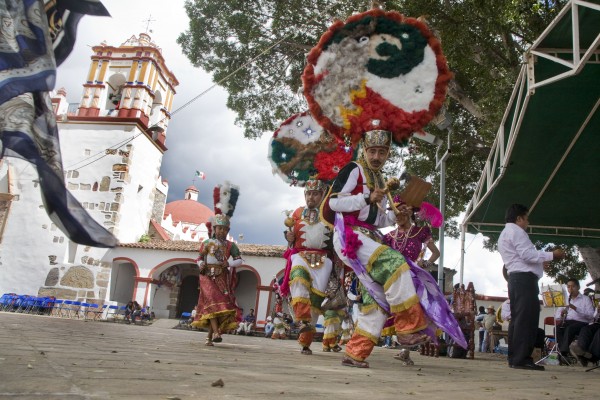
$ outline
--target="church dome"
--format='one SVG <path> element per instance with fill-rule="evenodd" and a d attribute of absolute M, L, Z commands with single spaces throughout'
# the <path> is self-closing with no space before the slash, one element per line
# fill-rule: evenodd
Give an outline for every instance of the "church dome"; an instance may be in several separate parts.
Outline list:
<path fill-rule="evenodd" d="M 164 214 L 166 216 L 170 214 L 174 222 L 179 222 L 198 225 L 207 223 L 210 217 L 214 216 L 214 213 L 211 209 L 195 200 L 189 199 L 177 200 L 166 204 Z"/>

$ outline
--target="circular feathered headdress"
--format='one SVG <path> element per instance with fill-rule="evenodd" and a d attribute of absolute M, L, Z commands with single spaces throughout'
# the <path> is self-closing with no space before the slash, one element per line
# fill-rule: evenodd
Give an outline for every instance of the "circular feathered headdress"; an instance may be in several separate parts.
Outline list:
<path fill-rule="evenodd" d="M 421 130 L 438 112 L 444 101 L 448 82 L 452 76 L 449 70 L 439 42 L 424 23 L 414 18 L 408 18 L 398 13 L 375 9 L 351 17 L 345 22 L 338 22 L 332 25 L 308 55 L 308 64 L 303 72 L 304 93 L 313 116 L 318 123 L 333 135 L 356 146 L 366 131 L 381 130 L 392 132 L 394 142 L 401 145 L 415 132 Z"/>
<path fill-rule="evenodd" d="M 283 122 L 274 133 L 269 145 L 269 152 L 268 156 L 274 172 L 278 175 L 287 183 L 294 186 L 304 187 L 312 179 L 317 179 L 327 181 L 334 179 L 341 168 L 354 158 L 353 152 L 339 143 L 336 139 L 321 127 L 313 118 L 308 111 L 293 115 Z"/>

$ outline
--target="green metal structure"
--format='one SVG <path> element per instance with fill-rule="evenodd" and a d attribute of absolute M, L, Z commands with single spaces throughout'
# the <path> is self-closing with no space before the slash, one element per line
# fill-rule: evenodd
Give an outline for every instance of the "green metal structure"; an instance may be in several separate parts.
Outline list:
<path fill-rule="evenodd" d="M 464 232 L 492 237 L 499 235 L 504 226 L 504 211 L 511 203 L 521 203 L 530 207 L 530 220 L 529 235 L 533 241 L 600 247 L 600 0 L 574 0 L 569 2 L 528 51 L 496 138 L 472 199 L 468 206 L 462 225 L 461 243 L 463 251 L 460 276 L 462 282 L 464 259 Z"/>

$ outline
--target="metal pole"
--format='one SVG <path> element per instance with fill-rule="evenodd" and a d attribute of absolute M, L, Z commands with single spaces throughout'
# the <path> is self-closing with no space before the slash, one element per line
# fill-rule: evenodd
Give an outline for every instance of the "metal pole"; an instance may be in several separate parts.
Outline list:
<path fill-rule="evenodd" d="M 445 253 L 444 248 L 444 241 L 445 219 L 439 229 L 439 244 L 440 256 L 438 264 L 438 286 L 444 291 L 444 284 L 443 280 L 444 270 L 444 257 Z M 441 163 L 440 168 L 440 210 L 443 216 L 445 212 L 445 160 L 443 156 Z"/>
<path fill-rule="evenodd" d="M 460 239 L 461 245 L 460 269 L 459 278 L 459 283 L 462 285 L 464 282 L 464 268 L 465 246 L 465 239 L 466 227 L 463 223 L 461 226 L 461 235 Z"/>
<path fill-rule="evenodd" d="M 451 151 L 450 146 L 450 140 L 451 128 L 448 126 L 448 146 L 446 151 L 439 161 L 437 161 L 437 165 L 440 169 L 440 211 L 444 216 L 445 212 L 445 185 L 446 161 L 449 156 Z M 444 242 L 445 218 L 439 230 L 439 244 L 440 256 L 438 264 L 438 285 L 443 291 L 445 290 L 444 285 Z"/>

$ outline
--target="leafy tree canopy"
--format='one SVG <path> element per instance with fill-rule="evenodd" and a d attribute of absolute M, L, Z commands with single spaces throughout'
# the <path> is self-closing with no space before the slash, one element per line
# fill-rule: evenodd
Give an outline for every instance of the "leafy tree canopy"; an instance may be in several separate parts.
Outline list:
<path fill-rule="evenodd" d="M 451 127 L 451 156 L 447 161 L 446 186 L 446 216 L 449 234 L 456 237 L 458 233 L 456 222 L 450 221 L 463 211 L 470 200 L 490 149 L 523 60 L 521 56 L 564 6 L 568 0 L 391 0 L 377 2 L 384 10 L 395 10 L 407 16 L 424 18 L 440 40 L 454 77 L 450 84 L 446 108 L 453 121 Z M 274 131 L 283 120 L 308 108 L 302 94 L 301 76 L 306 63 L 306 55 L 334 20 L 344 20 L 352 14 L 370 9 L 374 2 L 363 0 L 234 0 L 224 1 L 186 0 L 185 7 L 190 20 L 189 29 L 180 35 L 178 42 L 192 63 L 212 74 L 214 80 L 226 89 L 229 95 L 227 106 L 237 114 L 236 124 L 242 127 L 246 138 L 255 138 Z M 417 140 L 395 160 L 402 159 L 402 167 L 433 182 L 429 201 L 436 204 L 439 197 L 439 174 L 435 166 L 436 147 Z M 447 136 L 433 125 L 427 131 L 439 137 Z"/>

